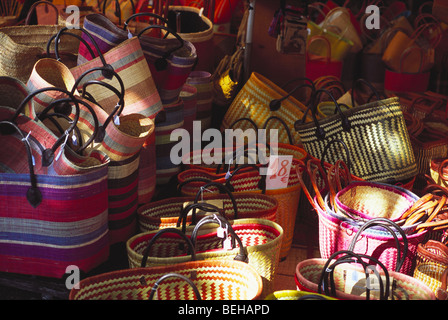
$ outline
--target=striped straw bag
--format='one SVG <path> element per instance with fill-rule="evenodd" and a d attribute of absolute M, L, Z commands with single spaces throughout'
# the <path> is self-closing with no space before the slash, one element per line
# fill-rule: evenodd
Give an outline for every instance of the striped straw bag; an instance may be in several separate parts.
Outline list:
<path fill-rule="evenodd" d="M 108 173 L 108 159 L 97 165 L 86 163 L 79 163 L 76 174 L 56 175 L 45 173 L 49 170 L 43 166 L 43 154 L 51 140 L 55 141 L 56 137 L 48 132 L 45 126 L 23 115 L 18 115 L 13 122 L 8 121 L 14 114 L 14 109 L 3 107 L 0 110 L 0 127 L 2 146 L 0 159 L 2 170 L 0 174 L 0 194 L 2 199 L 0 207 L 1 224 L 0 229 L 3 236 L 0 244 L 2 255 L 0 262 L 0 271 L 58 278 L 63 278 L 68 266 L 75 265 L 84 272 L 88 272 L 106 261 L 109 255 L 108 204 L 107 179 Z"/>
<path fill-rule="evenodd" d="M 211 182 L 203 186 L 204 191 L 200 191 L 195 197 L 181 197 L 169 198 L 149 203 L 139 207 L 137 212 L 139 225 L 139 231 L 144 232 L 158 230 L 164 228 L 180 226 L 179 221 L 180 217 L 186 223 L 194 225 L 202 216 L 199 212 L 195 215 L 187 213 L 187 217 L 181 217 L 182 209 L 187 205 L 193 203 L 208 203 L 214 205 L 223 211 L 220 213 L 228 219 L 242 219 L 255 218 L 275 221 L 278 207 L 278 201 L 274 198 L 263 194 L 241 193 L 233 194 L 223 185 Z M 224 194 L 204 194 L 209 186 L 216 186 Z"/>
<path fill-rule="evenodd" d="M 162 103 L 167 104 L 175 102 L 178 98 L 183 85 L 194 66 L 197 60 L 196 48 L 188 41 L 183 40 L 177 33 L 161 25 L 149 24 L 138 22 L 145 27 L 140 31 L 131 31 L 130 25 L 134 19 L 144 16 L 160 20 L 155 22 L 165 21 L 163 18 L 155 14 L 147 12 L 142 12 L 131 16 L 125 21 L 123 29 L 119 28 L 106 17 L 100 14 L 92 14 L 87 16 L 83 26 L 92 36 L 103 54 L 127 40 L 130 36 L 134 36 L 138 38 Z M 92 59 L 86 46 L 81 42 L 79 50 L 78 64 L 82 64 Z M 159 38 L 153 35 L 158 28 L 171 33 L 175 36 L 169 39 L 165 38 Z M 148 36 L 148 29 L 153 29 Z M 84 37 L 86 41 L 90 40 L 86 37 Z"/>
<path fill-rule="evenodd" d="M 261 297 L 262 281 L 257 272 L 249 265 L 243 262 L 228 260 L 205 260 L 203 261 L 191 261 L 179 264 L 154 267 L 128 269 L 110 272 L 86 278 L 79 283 L 79 288 L 73 288 L 69 296 L 69 300 L 146 300 L 156 298 L 159 300 L 257 300 Z M 170 281 L 163 281 L 169 277 Z"/>
<path fill-rule="evenodd" d="M 84 29 L 80 29 L 97 51 L 98 57 L 70 69 L 75 79 L 83 79 L 77 83 L 76 90 L 81 91 L 85 83 L 94 80 L 105 82 L 116 88 L 122 88 L 124 92 L 124 103 L 122 115 L 139 114 L 153 121 L 162 108 L 162 104 L 138 39 L 134 38 L 125 41 L 103 54 L 90 33 Z M 140 153 L 138 191 L 138 203 L 145 203 L 150 201 L 155 191 L 156 175 L 154 163 L 156 155 L 155 146 L 155 133 L 146 135 L 146 140 L 142 146 Z M 105 90 L 99 86 L 91 86 L 89 93 L 96 103 L 104 107 L 108 106 L 112 109 L 105 109 L 110 114 L 116 104 L 116 95 L 113 91 Z M 110 81 L 110 73 L 101 68 L 114 69 L 122 81 L 122 86 L 117 77 L 113 77 Z M 56 55 L 59 36 L 66 33 L 68 29 L 63 29 L 55 38 Z"/>
<path fill-rule="evenodd" d="M 338 251 L 328 259 L 315 258 L 302 261 L 297 264 L 295 275 L 295 281 L 298 290 L 329 295 L 338 299 L 347 300 L 435 300 L 435 296 L 429 287 L 419 280 L 407 275 L 397 272 L 387 270 L 380 262 L 376 261 L 375 271 L 375 275 L 369 274 L 376 279 L 370 281 L 371 287 L 369 287 L 366 281 L 366 268 L 369 267 L 362 258 L 372 259 L 372 257 L 362 255 L 348 251 Z M 370 296 L 366 296 L 366 291 L 370 291 Z M 380 281 L 384 286 L 378 288 Z M 380 297 L 378 291 L 383 294 Z M 376 289 L 375 291 L 366 289 Z"/>
<path fill-rule="evenodd" d="M 281 118 L 287 125 L 290 131 L 293 132 L 294 139 L 299 145 L 300 137 L 294 130 L 294 124 L 296 120 L 303 118 L 307 107 L 299 101 L 291 96 L 284 90 L 260 74 L 253 72 L 250 77 L 236 96 L 232 103 L 229 107 L 222 121 L 221 130 L 227 129 L 240 118 L 250 118 L 255 122 L 258 128 L 263 128 L 268 118 L 275 116 Z M 283 129 L 283 125 L 279 123 L 275 123 L 271 128 L 276 129 L 280 129 L 278 139 L 278 143 L 289 143 L 287 132 Z M 240 122 L 233 128 L 238 128 L 245 130 L 251 127 L 251 124 L 247 122 Z M 311 120 L 308 114 L 306 119 Z"/>
<path fill-rule="evenodd" d="M 294 231 L 296 216 L 299 205 L 301 188 L 300 183 L 295 170 L 291 169 L 287 186 L 279 189 L 266 190 L 265 185 L 266 175 L 260 175 L 259 166 L 254 170 L 242 170 L 246 168 L 244 165 L 237 168 L 228 179 L 223 175 L 215 175 L 202 170 L 191 169 L 180 172 L 178 176 L 178 180 L 179 184 L 185 184 L 182 188 L 182 194 L 192 196 L 196 195 L 200 189 L 205 183 L 204 181 L 212 180 L 225 185 L 233 192 L 238 193 L 242 192 L 259 193 L 263 193 L 276 199 L 279 204 L 276 217 L 276 221 L 284 230 L 284 237 L 282 244 L 280 255 L 282 259 L 286 258 L 291 247 Z M 292 168 L 297 164 L 298 160 L 293 157 Z M 209 187 L 208 190 L 212 192 L 217 192 L 215 187 Z M 198 178 L 206 180 L 200 181 L 193 181 Z"/>
<path fill-rule="evenodd" d="M 87 104 L 80 106 L 80 119 L 78 126 L 85 136 L 93 135 L 93 126 L 96 116 L 100 125 L 103 129 L 101 137 L 97 137 L 94 143 L 86 150 L 98 150 L 107 154 L 110 159 L 108 174 L 109 200 L 110 236 L 111 243 L 126 241 L 136 230 L 136 212 L 138 204 L 138 190 L 139 178 L 140 152 L 149 137 L 154 131 L 154 124 L 152 120 L 140 114 L 133 114 L 119 115 L 119 124 L 110 117 L 120 112 L 114 111 L 109 113 L 98 104 L 84 98 L 79 98 Z M 76 80 L 65 65 L 53 59 L 42 59 L 37 62 L 27 85 L 30 90 L 61 85 L 77 93 L 74 87 L 80 80 Z M 57 98 L 53 95 L 41 94 L 34 99 L 35 110 L 30 112 L 40 112 L 39 108 L 49 104 Z M 83 95 L 93 87 L 99 87 L 104 89 L 101 82 L 97 83 L 87 82 L 83 89 Z M 123 91 L 117 93 L 112 91 L 116 95 L 115 106 L 123 106 Z M 73 118 L 73 112 L 69 116 Z M 120 81 L 119 76 L 115 74 Z"/>
<path fill-rule="evenodd" d="M 380 100 L 350 108 L 345 111 L 341 111 L 338 102 L 333 98 L 332 100 L 337 108 L 337 114 L 317 120 L 316 115 L 317 111 L 314 105 L 312 109 L 313 122 L 305 123 L 298 121 L 296 125 L 296 131 L 300 136 L 303 147 L 309 154 L 318 159 L 322 159 L 323 152 L 332 140 L 339 140 L 344 142 L 348 147 L 352 166 L 351 170 L 354 175 L 364 180 L 371 181 L 393 183 L 407 180 L 417 175 L 417 166 L 410 139 L 402 112 L 398 97 Z M 329 155 L 327 162 L 334 163 L 338 160 L 339 155 L 345 151 L 335 145 Z M 331 97 L 330 93 L 324 89 L 318 89 L 315 95 L 325 92 Z M 370 150 L 366 154 L 365 150 Z"/>
<path fill-rule="evenodd" d="M 188 226 L 173 228 L 168 228 L 139 234 L 129 239 L 127 243 L 127 248 L 129 263 L 131 268 L 146 266 L 163 265 L 180 263 L 194 259 L 199 260 L 220 259 L 245 261 L 256 269 L 263 279 L 263 296 L 272 291 L 273 283 L 279 262 L 279 254 L 284 230 L 274 222 L 262 219 L 245 219 L 227 220 L 219 215 L 214 214 L 201 219 L 196 226 Z M 186 211 L 195 207 L 210 210 L 218 210 L 213 206 L 205 206 L 199 202 L 196 206 L 187 206 Z M 234 245 L 230 241 L 230 247 L 223 247 L 223 242 L 228 236 L 232 237 Z M 227 230 L 227 234 L 224 239 L 220 238 L 220 231 L 216 224 Z M 188 246 L 184 244 L 191 242 Z"/>

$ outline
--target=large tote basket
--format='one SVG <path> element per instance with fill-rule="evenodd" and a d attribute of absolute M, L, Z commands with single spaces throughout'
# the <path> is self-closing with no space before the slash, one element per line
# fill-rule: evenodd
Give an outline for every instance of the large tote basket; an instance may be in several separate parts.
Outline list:
<path fill-rule="evenodd" d="M 154 299 L 157 294 L 157 300 L 255 300 L 259 299 L 262 289 L 261 279 L 257 272 L 249 265 L 243 262 L 227 260 L 205 260 L 203 261 L 194 261 L 173 265 L 145 268 L 126 269 L 102 274 L 84 279 L 79 284 L 79 288 L 73 288 L 69 296 L 69 300 L 145 300 Z M 158 281 L 163 280 L 169 275 L 169 281 Z M 192 286 L 196 288 L 195 292 Z"/>

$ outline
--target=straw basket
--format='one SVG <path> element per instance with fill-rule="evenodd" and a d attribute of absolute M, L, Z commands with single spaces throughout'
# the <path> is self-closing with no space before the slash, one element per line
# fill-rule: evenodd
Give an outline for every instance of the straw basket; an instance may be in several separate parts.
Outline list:
<path fill-rule="evenodd" d="M 69 300 L 148 300 L 151 296 L 151 288 L 156 287 L 158 300 L 190 300 L 194 299 L 213 300 L 255 300 L 259 298 L 262 290 L 262 282 L 260 277 L 250 265 L 239 261 L 219 260 L 195 261 L 173 265 L 156 267 L 127 269 L 102 274 L 84 279 L 79 284 L 79 289 L 73 288 L 69 296 Z M 171 281 L 157 282 L 161 278 L 171 273 L 175 273 L 190 279 L 199 292 L 200 297 L 195 296 L 190 288 L 190 283 L 183 278 L 175 277 Z"/>

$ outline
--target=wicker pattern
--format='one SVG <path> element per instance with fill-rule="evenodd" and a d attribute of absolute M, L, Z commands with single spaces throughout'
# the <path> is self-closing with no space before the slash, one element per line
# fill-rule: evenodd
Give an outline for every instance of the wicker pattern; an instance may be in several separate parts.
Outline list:
<path fill-rule="evenodd" d="M 0 31 L 0 76 L 9 76 L 17 79 L 23 82 L 27 81 L 33 69 L 34 64 L 40 59 L 46 56 L 46 49 L 47 43 L 51 37 L 55 35 L 63 27 L 56 25 L 28 25 L 26 26 L 20 26 L 2 27 Z M 77 54 L 78 50 L 78 43 L 76 42 L 61 40 L 60 50 L 68 53 Z M 77 30 L 71 30 L 75 33 L 79 33 Z"/>
<path fill-rule="evenodd" d="M 362 182 L 357 182 L 349 185 L 349 186 L 338 192 L 335 198 L 335 210 L 352 217 L 368 219 L 379 217 L 387 218 L 393 221 L 399 220 L 406 211 L 414 204 L 415 200 L 409 195 L 392 186 L 381 184 Z"/>
<path fill-rule="evenodd" d="M 1 258 L 0 271 L 49 277 L 60 278 L 64 275 L 68 266 L 74 264 L 87 273 L 108 259 L 109 251 L 109 244 L 107 187 L 108 159 L 96 167 L 78 167 L 78 173 L 71 175 L 56 175 L 48 174 L 49 169 L 42 166 L 42 150 L 55 139 L 44 127 L 24 116 L 15 119 L 22 136 L 12 135 L 2 136 L 2 150 L 0 154 L 0 195 L 2 202 L 0 209 L 1 224 L 0 229 L 2 236 L 0 243 Z M 14 110 L 1 107 L 0 112 L 0 120 L 11 119 Z M 23 139 L 29 133 L 28 139 L 31 153 L 26 154 Z M 40 144 L 40 137 L 47 138 Z M 30 163 L 32 154 L 35 164 Z M 35 179 L 31 174 L 34 170 Z"/>
<path fill-rule="evenodd" d="M 282 101 L 282 105 L 278 111 L 271 111 L 268 104 L 275 99 L 280 99 L 288 93 L 258 73 L 253 73 L 236 96 L 224 117 L 221 127 L 222 130 L 228 128 L 237 120 L 243 118 L 250 118 L 255 122 L 258 128 L 263 128 L 267 119 L 273 116 L 279 117 L 286 122 L 290 132 L 294 132 L 294 122 L 303 118 L 306 107 L 300 102 L 292 97 Z M 279 129 L 278 138 L 278 143 L 290 143 L 289 138 L 281 123 L 276 123 L 277 127 L 271 125 L 272 129 Z M 247 122 L 239 122 L 232 128 L 236 129 L 239 128 L 245 130 L 253 127 Z M 301 137 L 296 132 L 294 135 L 294 141 L 299 142 Z"/>
<path fill-rule="evenodd" d="M 139 230 L 142 232 L 157 230 L 163 228 L 176 227 L 181 210 L 185 204 L 195 201 L 193 197 L 175 197 L 161 200 L 149 203 L 139 207 L 137 211 Z M 241 193 L 233 195 L 235 199 L 237 208 L 237 214 L 238 218 L 257 218 L 275 221 L 278 205 L 278 201 L 274 198 L 266 195 L 258 194 L 247 194 Z M 223 194 L 216 194 L 214 195 L 204 195 L 201 200 L 207 202 L 222 202 L 223 214 L 229 219 L 235 218 L 234 208 L 230 196 Z M 192 223 L 192 215 L 187 215 L 187 224 Z M 200 219 L 199 215 L 196 219 Z"/>
<path fill-rule="evenodd" d="M 393 297 L 389 296 L 389 300 L 435 300 L 435 296 L 429 287 L 419 280 L 404 274 L 392 271 L 389 271 L 390 281 L 395 283 L 396 287 L 392 292 Z M 299 263 L 296 268 L 295 279 L 298 290 L 313 292 L 318 292 L 318 286 L 323 267 L 328 260 L 319 258 L 305 260 Z M 336 298 L 344 300 L 365 300 L 365 297 L 356 295 L 344 291 L 345 283 L 344 270 L 355 270 L 365 272 L 360 265 L 348 265 L 344 264 L 334 270 L 334 276 L 336 287 Z M 380 275 L 384 275 L 384 271 L 378 271 Z"/>
<path fill-rule="evenodd" d="M 429 263 L 421 263 L 415 268 L 414 272 L 413 277 L 421 281 L 427 285 L 434 293 L 437 293 L 438 288 L 442 287 L 442 273 L 446 270 L 447 266 L 437 264 Z"/>
<path fill-rule="evenodd" d="M 289 177 L 288 186 L 282 189 L 266 190 L 265 194 L 275 198 L 279 204 L 276 217 L 276 221 L 284 230 L 284 237 L 280 256 L 285 259 L 291 247 L 294 231 L 295 221 L 300 200 L 301 186 L 296 171 L 292 169 Z M 248 192 L 261 193 L 260 184 L 262 177 L 258 171 L 254 170 L 235 174 L 232 178 L 230 183 L 233 187 L 235 193 L 244 192 Z M 188 169 L 178 174 L 178 181 L 181 183 L 190 179 L 199 178 L 211 179 L 219 183 L 226 184 L 225 178 L 220 178 L 216 179 L 216 175 L 203 170 Z M 201 182 L 192 182 L 183 186 L 182 190 L 182 194 L 191 196 L 196 195 L 200 187 L 205 183 Z M 292 168 L 296 165 L 298 160 L 293 158 Z M 215 192 L 216 189 L 210 188 L 210 191 Z"/>
<path fill-rule="evenodd" d="M 325 133 L 325 138 L 321 138 L 316 135 L 316 127 L 315 122 L 297 125 L 296 129 L 301 138 L 304 149 L 315 158 L 321 159 L 328 143 L 333 139 L 338 139 L 343 141 L 349 149 L 352 174 L 362 179 L 369 181 L 383 182 L 402 181 L 414 177 L 417 173 L 417 166 L 398 97 L 380 100 L 357 107 L 351 108 L 343 113 L 351 124 L 350 130 L 346 131 L 342 126 L 341 113 L 319 120 L 319 126 Z M 327 155 L 326 161 L 334 164 L 345 150 L 335 147 Z"/>
<path fill-rule="evenodd" d="M 236 220 L 230 220 L 231 225 L 237 235 L 241 240 L 248 253 L 249 264 L 256 269 L 263 279 L 264 295 L 272 291 L 272 287 L 279 261 L 280 250 L 283 237 L 283 229 L 276 223 L 268 220 L 260 219 L 238 219 Z M 192 260 L 191 255 L 185 255 L 186 248 L 180 250 L 178 244 L 186 242 L 176 234 L 166 233 L 160 237 L 151 248 L 146 266 L 150 266 L 174 264 Z M 201 260 L 218 259 L 233 260 L 239 252 L 239 247 L 229 250 L 222 250 L 222 240 L 217 237 L 217 226 L 214 224 L 207 224 L 199 230 L 199 236 L 196 243 L 196 259 Z M 138 234 L 131 238 L 127 242 L 127 249 L 130 268 L 140 267 L 143 259 L 143 253 L 150 239 L 156 235 L 157 231 Z M 189 237 L 193 230 L 193 226 L 188 226 L 185 233 Z"/>
<path fill-rule="evenodd" d="M 137 268 L 117 271 L 94 276 L 81 281 L 79 289 L 74 288 L 70 293 L 69 300 L 147 300 L 153 285 L 158 279 L 168 273 L 177 273 L 193 279 L 192 280 L 200 292 L 202 300 L 255 300 L 260 297 L 262 289 L 262 282 L 260 277 L 250 265 L 237 261 L 207 260 L 209 261 L 197 261 L 161 267 Z M 192 300 L 197 299 L 187 282 L 177 278 L 172 278 L 160 284 L 157 291 L 157 300 Z"/>

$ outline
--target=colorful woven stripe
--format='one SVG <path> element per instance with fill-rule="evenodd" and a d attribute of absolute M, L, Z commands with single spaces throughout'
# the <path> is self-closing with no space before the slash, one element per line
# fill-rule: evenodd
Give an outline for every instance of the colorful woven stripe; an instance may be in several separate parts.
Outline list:
<path fill-rule="evenodd" d="M 75 175 L 53 176 L 41 174 L 37 174 L 37 186 L 42 194 L 42 201 L 35 209 L 30 205 L 25 197 L 30 186 L 30 177 L 28 172 L 16 173 L 0 173 L 0 271 L 60 278 L 65 274 L 67 265 L 76 265 L 83 271 L 88 272 L 108 259 L 109 250 L 108 210 L 107 164 L 101 168 Z M 17 169 L 21 169 L 20 163 L 27 159 L 22 142 L 22 149 L 16 147 L 13 151 L 20 154 L 22 161 L 17 161 Z M 1 154 L 11 154 L 11 148 Z M 15 139 L 12 135 L 8 140 Z M 6 140 L 2 136 L 2 143 Z"/>
<path fill-rule="evenodd" d="M 221 127 L 222 130 L 228 128 L 237 120 L 243 118 L 250 118 L 255 122 L 258 128 L 262 128 L 269 117 L 275 116 L 279 117 L 286 123 L 296 142 L 300 142 L 300 136 L 295 132 L 294 125 L 295 122 L 302 119 L 307 107 L 293 97 L 290 97 L 282 101 L 280 109 L 276 111 L 271 111 L 269 107 L 270 102 L 275 99 L 279 99 L 287 95 L 287 92 L 282 89 L 263 76 L 257 73 L 252 73 L 250 77 L 236 96 L 224 117 Z M 279 129 L 278 136 L 278 142 L 285 143 L 290 143 L 287 133 L 281 123 L 274 122 L 269 126 L 273 129 Z M 233 128 L 239 128 L 244 130 L 253 128 L 250 123 L 243 121 L 239 121 Z M 313 120 L 308 113 L 307 121 Z"/>
<path fill-rule="evenodd" d="M 316 134 L 316 125 L 309 123 L 298 126 L 297 131 L 300 135 L 304 149 L 312 156 L 318 159 L 322 158 L 325 149 L 331 140 L 339 139 L 345 143 L 350 153 L 351 172 L 356 176 L 367 181 L 385 182 L 402 181 L 417 176 L 417 167 L 410 140 L 398 97 L 376 101 L 362 106 L 352 108 L 343 112 L 351 125 L 350 130 L 345 130 L 342 125 L 341 115 L 338 114 L 319 120 L 319 126 L 325 133 L 325 139 L 319 138 Z M 340 145 L 329 148 L 327 163 L 335 163 L 345 151 Z"/>
<path fill-rule="evenodd" d="M 188 203 L 192 203 L 195 199 L 191 197 L 177 197 L 175 198 L 169 198 L 153 202 L 139 207 L 137 212 L 139 229 L 142 232 L 157 230 L 163 228 L 176 227 L 182 208 Z M 266 195 L 258 194 L 234 194 L 237 210 L 237 218 L 257 218 L 275 221 L 278 205 L 278 201 L 274 198 Z M 201 196 L 201 202 L 216 203 L 218 207 L 223 209 L 222 214 L 229 219 L 235 219 L 235 214 L 233 204 L 231 198 L 225 194 L 206 195 Z M 192 220 L 192 215 L 187 215 L 187 224 L 190 224 Z M 200 218 L 198 212 L 197 222 Z"/>
<path fill-rule="evenodd" d="M 164 105 L 164 117 L 163 121 L 156 121 L 155 133 L 156 139 L 156 177 L 157 184 L 166 184 L 173 175 L 180 171 L 180 165 L 172 163 L 170 154 L 172 147 L 179 143 L 176 141 L 171 141 L 171 135 L 172 131 L 182 127 L 184 122 L 184 113 L 183 115 L 184 105 L 182 100 L 178 99 L 175 103 Z"/>
<path fill-rule="evenodd" d="M 192 71 L 187 79 L 186 83 L 192 86 L 196 87 L 197 91 L 196 100 L 196 120 L 201 121 L 201 129 L 204 130 L 210 128 L 211 124 L 212 111 L 213 91 L 213 84 L 211 80 L 211 73 L 204 71 Z"/>
<path fill-rule="evenodd" d="M 262 282 L 260 276 L 252 267 L 245 263 L 237 261 L 219 260 L 208 261 L 193 261 L 180 264 L 147 268 L 136 268 L 110 272 L 87 278 L 81 281 L 79 289 L 74 288 L 70 293 L 69 300 L 148 300 L 152 288 L 160 277 L 170 273 L 180 274 L 191 279 L 199 291 L 202 300 L 255 300 L 261 298 Z M 155 299 L 162 300 L 191 300 L 198 299 L 189 285 L 185 280 L 177 278 L 170 278 L 164 282 L 160 282 Z"/>
<path fill-rule="evenodd" d="M 124 101 L 126 103 L 122 114 L 139 113 L 152 119 L 162 110 L 162 104 L 152 76 L 145 58 L 142 51 L 138 38 L 135 37 L 124 41 L 115 47 L 104 53 L 104 58 L 107 64 L 111 65 L 116 73 L 120 76 L 124 84 L 125 90 Z M 116 97 L 114 93 L 99 87 L 92 87 L 89 92 L 98 104 L 102 106 L 116 106 Z M 94 59 L 70 69 L 75 79 L 79 78 L 84 72 L 96 67 L 103 67 L 100 57 Z M 102 75 L 100 71 L 90 73 L 84 77 L 77 89 L 82 89 L 82 85 L 86 82 L 92 80 L 97 80 L 104 81 L 113 85 L 114 87 L 119 88 L 118 80 L 107 80 Z M 106 113 L 112 111 L 106 109 Z"/>
<path fill-rule="evenodd" d="M 197 91 L 196 87 L 188 84 L 184 84 L 180 93 L 180 97 L 184 104 L 184 123 L 183 127 L 191 136 L 193 131 L 193 123 L 196 119 L 197 107 Z"/>
<path fill-rule="evenodd" d="M 255 268 L 261 276 L 263 280 L 263 293 L 265 295 L 272 290 L 275 277 L 279 262 L 281 243 L 283 238 L 283 229 L 275 222 L 263 219 L 238 219 L 236 220 L 230 220 L 231 227 L 240 239 L 248 254 L 248 264 Z M 187 245 L 181 251 L 178 244 L 186 242 L 179 235 L 165 231 L 154 243 L 149 252 L 149 256 L 146 265 L 151 266 L 175 264 L 185 262 L 191 260 L 191 255 L 185 255 Z M 221 259 L 228 260 L 233 260 L 240 251 L 239 247 L 229 250 L 222 248 L 222 240 L 217 235 L 217 225 L 211 223 L 203 225 L 200 229 L 198 237 L 195 245 L 197 260 Z M 129 239 L 127 243 L 128 256 L 131 268 L 140 268 L 143 257 L 143 253 L 147 246 L 149 240 L 155 236 L 159 231 L 152 231 L 139 234 Z M 189 238 L 193 230 L 194 226 L 190 226 L 186 229 L 185 233 Z"/>

